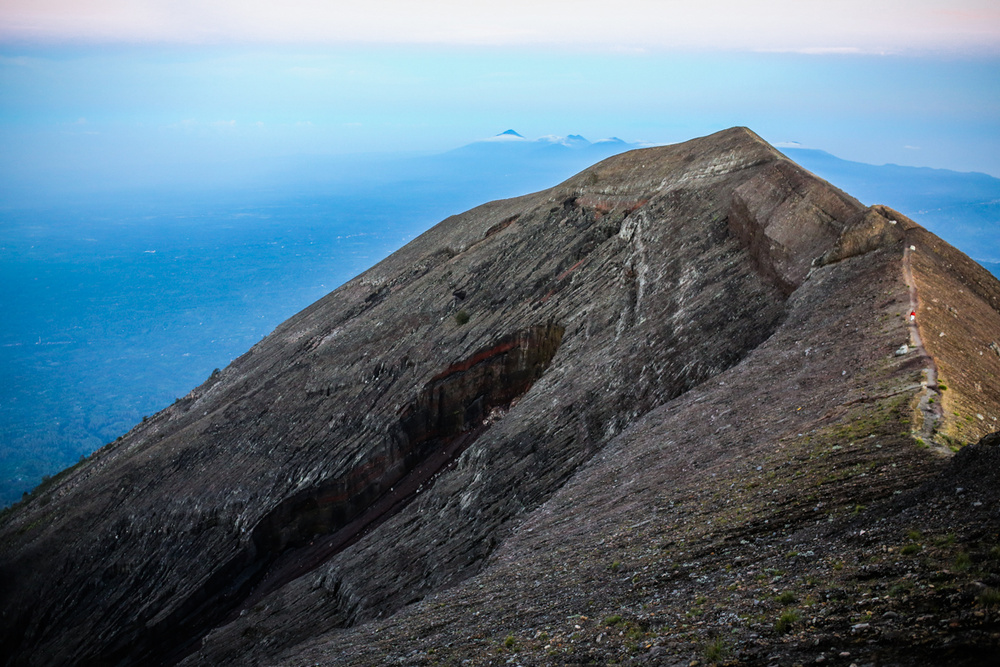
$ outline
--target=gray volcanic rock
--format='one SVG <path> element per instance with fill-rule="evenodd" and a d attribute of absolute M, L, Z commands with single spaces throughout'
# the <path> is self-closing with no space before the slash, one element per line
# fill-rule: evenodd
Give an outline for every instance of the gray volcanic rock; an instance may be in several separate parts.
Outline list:
<path fill-rule="evenodd" d="M 948 449 L 997 429 L 1000 397 L 982 382 L 1000 377 L 1000 355 L 982 356 L 948 398 L 961 414 L 942 411 L 939 382 L 920 382 L 926 368 L 958 369 L 1000 329 L 996 281 L 903 217 L 885 208 L 868 208 L 793 164 L 745 128 L 737 128 L 683 144 L 636 151 L 610 158 L 546 192 L 488 204 L 447 220 L 295 317 L 193 392 L 65 474 L 6 516 L 0 529 L 1 653 L 13 664 L 135 664 L 374 663 L 409 654 L 490 662 L 517 648 L 525 663 L 622 660 L 639 633 L 654 647 L 649 619 L 618 632 L 590 620 L 628 608 L 667 607 L 664 594 L 694 594 L 694 585 L 660 577 L 663 557 L 692 560 L 691 582 L 721 599 L 718 553 L 762 563 L 774 554 L 752 549 L 754 540 L 816 542 L 811 553 L 854 549 L 839 528 L 845 508 L 886 502 L 944 470 Z M 940 286 L 933 299 L 954 299 L 977 324 L 945 345 L 894 356 L 939 302 L 910 294 L 922 284 Z M 577 637 L 552 644 L 556 621 L 579 616 Z M 667 629 L 663 651 L 681 654 L 693 640 Z M 682 542 L 716 546 L 692 555 Z M 993 519 L 969 515 L 979 531 Z M 920 309 L 913 328 L 903 315 Z M 946 321 L 935 334 L 959 331 Z M 627 574 L 613 563 L 632 559 Z"/>

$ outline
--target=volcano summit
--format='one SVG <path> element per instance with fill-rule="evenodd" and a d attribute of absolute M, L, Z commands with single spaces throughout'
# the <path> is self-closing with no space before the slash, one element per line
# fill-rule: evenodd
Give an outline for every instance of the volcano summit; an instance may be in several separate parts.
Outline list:
<path fill-rule="evenodd" d="M 747 129 L 736 128 L 682 144 L 634 151 L 607 159 L 550 190 L 484 205 L 445 221 L 293 318 L 194 391 L 60 476 L 7 513 L 0 524 L 0 652 L 11 665 L 689 664 L 692 660 L 738 664 L 987 664 L 1000 650 L 1000 451 L 989 434 L 1000 429 L 1000 283 L 975 263 L 897 212 L 864 205 L 794 164 Z"/>

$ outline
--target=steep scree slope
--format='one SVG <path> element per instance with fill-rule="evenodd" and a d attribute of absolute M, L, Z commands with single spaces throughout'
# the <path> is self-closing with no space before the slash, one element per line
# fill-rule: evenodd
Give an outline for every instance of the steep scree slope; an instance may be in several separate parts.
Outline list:
<path fill-rule="evenodd" d="M 939 412 L 918 409 L 943 393 L 922 380 L 928 367 L 962 369 L 973 337 L 998 331 L 995 285 L 944 249 L 925 259 L 926 232 L 889 210 L 865 207 L 791 163 L 749 131 L 738 127 L 703 139 L 613 157 L 546 192 L 489 204 L 447 220 L 292 319 L 204 385 L 65 474 L 5 517 L 0 534 L 1 653 L 13 664 L 134 664 L 373 663 L 400 658 L 418 664 L 461 659 L 566 663 L 682 659 L 724 625 L 737 631 L 718 645 L 731 659 L 797 658 L 790 633 L 768 625 L 770 587 L 782 585 L 775 559 L 796 558 L 784 568 L 808 573 L 793 598 L 835 589 L 848 603 L 857 588 L 830 582 L 860 548 L 854 522 L 881 508 L 871 520 L 887 530 L 903 511 L 890 504 L 943 469 L 962 432 L 939 433 Z M 926 311 L 921 282 L 974 292 L 962 315 L 984 323 L 946 347 L 895 351 L 909 339 L 907 261 Z M 944 392 L 960 414 L 973 408 L 986 424 L 1000 413 L 993 391 L 1000 366 L 984 355 L 982 368 Z M 968 530 L 951 542 L 995 540 L 996 515 L 958 512 Z M 834 646 L 854 619 L 832 612 L 809 626 Z M 990 612 L 977 620 L 963 657 L 990 646 Z M 898 575 L 919 602 L 917 569 Z M 950 638 L 927 634 L 928 652 Z"/>

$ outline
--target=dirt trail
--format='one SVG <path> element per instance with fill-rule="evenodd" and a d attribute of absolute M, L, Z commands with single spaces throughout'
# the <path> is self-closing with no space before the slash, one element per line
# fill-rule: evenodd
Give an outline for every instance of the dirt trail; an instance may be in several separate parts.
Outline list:
<path fill-rule="evenodd" d="M 918 406 L 923 418 L 923 423 L 917 434 L 926 444 L 932 444 L 937 428 L 943 416 L 937 380 L 937 371 L 935 361 L 923 345 L 919 327 L 919 317 L 911 318 L 907 314 L 910 333 L 910 344 L 925 361 L 924 374 L 925 378 L 921 383 L 923 390 Z M 911 256 L 913 246 L 907 244 L 904 249 L 903 266 L 903 276 L 909 290 L 910 311 L 915 313 L 919 311 L 919 298 L 912 270 Z"/>

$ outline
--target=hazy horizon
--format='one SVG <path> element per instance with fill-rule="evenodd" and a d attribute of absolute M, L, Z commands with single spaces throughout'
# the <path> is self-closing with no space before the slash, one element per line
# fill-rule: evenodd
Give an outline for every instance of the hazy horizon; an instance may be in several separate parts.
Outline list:
<path fill-rule="evenodd" d="M 526 136 L 581 134 L 593 140 L 615 135 L 634 143 L 675 143 L 738 125 L 747 126 L 772 143 L 823 149 L 848 160 L 1000 174 L 1000 9 L 987 0 L 846 0 L 834 3 L 708 1 L 697 5 L 671 0 L 626 0 L 615 5 L 557 0 L 517 1 L 503 6 L 482 2 L 380 0 L 361 6 L 305 0 L 240 3 L 224 0 L 193 3 L 162 0 L 11 0 L 0 9 L 0 180 L 6 183 L 0 205 L 18 192 L 46 198 L 110 187 L 253 186 L 266 182 L 270 162 L 376 152 L 440 152 L 513 128 Z"/>
<path fill-rule="evenodd" d="M 490 49 L 395 47 L 383 49 L 299 51 L 273 48 L 94 46 L 14 48 L 0 45 L 0 138 L 6 148 L 0 166 L 5 176 L 40 181 L 72 174 L 170 181 L 180 167 L 202 163 L 377 152 L 442 151 L 512 128 L 530 138 L 550 134 L 581 134 L 595 140 L 614 135 L 635 143 L 674 143 L 737 125 L 746 125 L 771 142 L 821 148 L 848 160 L 977 171 L 1000 177 L 1000 57 L 938 58 L 927 56 L 811 55 L 779 53 L 623 54 L 530 52 Z"/>

